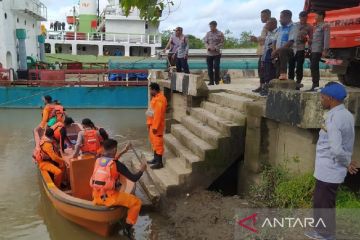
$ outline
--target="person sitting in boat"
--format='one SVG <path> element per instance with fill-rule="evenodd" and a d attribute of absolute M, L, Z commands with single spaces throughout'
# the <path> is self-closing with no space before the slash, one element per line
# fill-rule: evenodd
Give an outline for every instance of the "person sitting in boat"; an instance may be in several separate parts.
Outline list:
<path fill-rule="evenodd" d="M 45 129 L 47 125 L 49 118 L 50 115 L 53 109 L 53 106 L 52 97 L 48 95 L 47 95 L 42 98 L 42 99 L 45 105 L 42 112 L 42 120 L 40 124 L 40 127 L 43 129 Z"/>
<path fill-rule="evenodd" d="M 65 170 L 65 163 L 59 153 L 56 142 L 54 138 L 54 130 L 50 128 L 47 128 L 44 135 L 40 141 L 39 147 L 36 151 L 35 158 L 38 164 L 40 170 L 44 170 L 54 174 L 54 184 L 60 189 L 63 178 L 63 174 Z"/>
<path fill-rule="evenodd" d="M 78 157 L 79 155 L 80 149 L 82 154 L 86 154 L 97 155 L 99 151 L 101 148 L 102 142 L 107 139 L 108 139 L 108 135 L 104 129 L 102 128 L 97 128 L 91 120 L 87 118 L 86 118 L 82 120 L 82 122 L 83 130 L 78 133 L 78 136 L 77 141 L 75 147 L 75 151 L 73 157 L 74 158 Z"/>
<path fill-rule="evenodd" d="M 58 121 L 63 121 L 65 115 L 64 111 L 66 110 L 61 105 L 59 102 L 55 101 L 53 103 L 52 97 L 48 95 L 47 95 L 43 97 L 43 101 L 45 105 L 42 112 L 42 120 L 40 124 L 41 129 L 45 129 L 47 125 L 48 126 L 50 127 L 53 125 Z"/>
<path fill-rule="evenodd" d="M 54 131 L 54 137 L 57 141 L 60 147 L 61 152 L 64 153 L 65 147 L 65 145 L 74 149 L 74 146 L 68 137 L 67 134 L 66 128 L 72 126 L 70 125 L 74 124 L 74 120 L 70 117 L 65 117 L 64 123 L 60 121 L 56 123 L 51 127 Z"/>
<path fill-rule="evenodd" d="M 54 100 L 53 103 L 53 108 L 50 114 L 48 124 L 46 124 L 50 127 L 51 127 L 57 123 L 60 122 L 64 122 L 66 116 L 65 111 L 65 109 L 58 100 Z"/>
<path fill-rule="evenodd" d="M 128 208 L 127 216 L 124 228 L 124 233 L 129 237 L 131 237 L 133 233 L 133 225 L 136 224 L 142 203 L 140 199 L 133 195 L 128 193 L 118 191 L 116 187 L 119 178 L 123 176 L 132 182 L 136 182 L 140 179 L 147 166 L 145 162 L 141 164 L 140 171 L 135 174 L 131 173 L 127 167 L 124 164 L 117 160 L 121 154 L 117 155 L 117 140 L 109 139 L 104 141 L 103 145 L 104 151 L 101 157 L 96 160 L 93 173 L 90 181 L 90 185 L 93 190 L 93 203 L 97 205 L 103 205 L 108 207 L 115 206 L 122 206 Z M 125 153 L 130 149 L 131 145 L 129 142 L 121 153 Z"/>

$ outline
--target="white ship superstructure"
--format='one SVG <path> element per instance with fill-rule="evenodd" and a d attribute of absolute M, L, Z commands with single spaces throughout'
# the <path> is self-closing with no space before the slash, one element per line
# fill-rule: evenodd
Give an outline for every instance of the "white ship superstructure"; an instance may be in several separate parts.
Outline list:
<path fill-rule="evenodd" d="M 156 47 L 161 47 L 161 37 L 158 30 L 158 24 L 151 24 L 147 22 L 139 17 L 139 12 L 136 8 L 131 12 L 129 16 L 125 16 L 117 1 L 109 0 L 109 3 L 102 12 L 98 14 L 98 0 L 80 0 L 79 10 L 75 12 L 74 16 L 67 16 L 67 24 L 73 24 L 71 30 L 63 31 L 58 31 L 48 32 L 46 40 L 46 51 L 53 54 L 58 53 L 78 55 L 95 55 L 99 56 L 108 55 L 114 55 L 118 54 L 126 56 L 154 56 Z"/>
<path fill-rule="evenodd" d="M 46 21 L 47 17 L 47 8 L 40 0 L 0 0 L 0 61 L 4 68 L 12 68 L 15 70 L 21 69 L 26 71 L 26 58 L 29 56 L 35 59 L 40 59 L 39 36 L 41 32 L 40 26 L 42 21 Z"/>

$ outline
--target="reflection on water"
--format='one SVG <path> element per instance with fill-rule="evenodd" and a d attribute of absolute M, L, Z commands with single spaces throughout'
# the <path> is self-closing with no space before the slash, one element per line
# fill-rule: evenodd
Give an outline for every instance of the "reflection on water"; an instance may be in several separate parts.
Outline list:
<path fill-rule="evenodd" d="M 84 239 L 89 240 L 104 239 L 70 222 L 59 215 L 48 200 L 39 183 L 36 166 L 32 163 L 31 155 L 34 144 L 32 136 L 32 130 L 40 121 L 40 110 L 10 110 L 0 109 L 0 207 L 0 239 L 28 239 L 79 240 Z M 75 121 L 79 121 L 83 118 L 87 117 L 91 119 L 99 126 L 106 128 L 111 136 L 116 138 L 120 143 L 130 139 L 138 149 L 147 149 L 147 137 L 143 110 L 69 110 L 67 114 L 73 117 Z M 166 220 L 154 213 L 145 214 L 139 218 L 136 228 L 136 239 L 157 239 L 153 230 L 154 225 L 165 224 Z M 107 239 L 125 239 L 119 235 Z"/>

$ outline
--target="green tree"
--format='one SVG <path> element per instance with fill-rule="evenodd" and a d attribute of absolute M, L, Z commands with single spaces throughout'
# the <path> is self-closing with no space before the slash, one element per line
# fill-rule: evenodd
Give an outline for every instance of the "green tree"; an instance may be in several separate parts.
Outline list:
<path fill-rule="evenodd" d="M 226 49 L 239 48 L 241 47 L 240 40 L 238 38 L 234 37 L 232 32 L 229 29 L 224 32 L 225 43 L 224 41 L 224 48 Z"/>
<path fill-rule="evenodd" d="M 240 39 L 239 39 L 241 47 L 244 48 L 256 48 L 257 44 L 251 41 L 251 36 L 253 35 L 251 31 L 243 31 L 240 35 Z"/>
<path fill-rule="evenodd" d="M 126 16 L 128 16 L 133 8 L 135 8 L 139 9 L 140 13 L 140 18 L 141 18 L 150 22 L 158 22 L 158 21 L 162 15 L 162 14 L 165 9 L 169 9 L 169 13 L 170 12 L 170 8 L 174 6 L 174 2 L 170 0 L 119 0 L 119 2 Z"/>
<path fill-rule="evenodd" d="M 189 44 L 189 48 L 192 49 L 200 49 L 205 48 L 205 44 L 204 44 L 203 40 L 200 39 L 192 35 L 188 35 Z"/>
<path fill-rule="evenodd" d="M 167 44 L 172 34 L 172 31 L 170 30 L 166 30 L 162 32 L 161 35 L 162 48 L 166 48 L 165 47 Z"/>

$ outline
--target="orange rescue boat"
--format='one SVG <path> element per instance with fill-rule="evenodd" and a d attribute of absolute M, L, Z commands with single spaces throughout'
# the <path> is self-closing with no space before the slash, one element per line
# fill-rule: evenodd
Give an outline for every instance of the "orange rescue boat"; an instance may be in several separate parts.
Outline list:
<path fill-rule="evenodd" d="M 63 217 L 89 230 L 102 236 L 108 236 L 114 232 L 120 220 L 126 216 L 127 209 L 122 207 L 113 207 L 109 208 L 104 206 L 97 206 L 92 203 L 92 190 L 89 185 L 89 180 L 90 180 L 95 162 L 95 157 L 89 155 L 76 159 L 71 158 L 73 151 L 72 149 L 66 149 L 64 154 L 62 154 L 67 166 L 67 170 L 66 174 L 69 181 L 70 179 L 70 190 L 62 190 L 56 187 L 50 175 L 47 171 L 39 171 L 42 182 L 42 184 L 46 194 L 54 207 Z M 120 179 L 121 185 L 120 191 L 131 193 L 135 192 L 135 183 L 125 178 Z M 72 126 L 67 128 L 67 134 L 70 140 L 76 140 L 77 134 L 81 129 L 80 124 L 73 124 Z M 40 140 L 43 133 L 42 128 L 34 128 L 35 149 L 39 147 Z"/>

